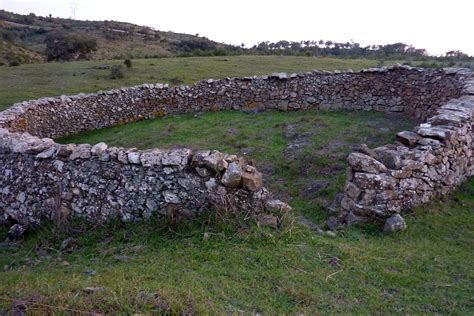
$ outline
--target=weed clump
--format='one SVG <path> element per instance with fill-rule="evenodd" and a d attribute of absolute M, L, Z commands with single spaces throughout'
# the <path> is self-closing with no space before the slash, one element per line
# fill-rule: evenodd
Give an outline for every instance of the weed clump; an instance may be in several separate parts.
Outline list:
<path fill-rule="evenodd" d="M 112 79 L 120 79 L 124 77 L 123 71 L 122 70 L 122 66 L 120 65 L 115 65 L 113 66 L 112 66 L 110 71 L 109 78 Z"/>

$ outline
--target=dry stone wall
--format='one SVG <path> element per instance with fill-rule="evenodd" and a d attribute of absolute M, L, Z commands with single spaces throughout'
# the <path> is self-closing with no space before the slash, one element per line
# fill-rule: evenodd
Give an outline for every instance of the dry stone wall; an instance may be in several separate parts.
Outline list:
<path fill-rule="evenodd" d="M 117 217 L 123 220 L 141 220 L 154 214 L 187 217 L 195 216 L 217 204 L 247 212 L 289 210 L 287 204 L 271 198 L 271 194 L 263 187 L 261 174 L 241 158 L 214 151 L 193 152 L 187 149 L 167 151 L 156 149 L 141 151 L 131 148 L 112 148 L 103 143 L 92 145 L 57 144 L 51 138 L 163 115 L 223 110 L 257 111 L 271 109 L 283 110 L 336 109 L 394 112 L 406 112 L 429 121 L 414 132 L 403 132 L 398 135 L 398 143 L 362 153 L 352 153 L 348 159 L 351 167 L 338 221 L 348 223 L 378 218 L 386 219 L 403 210 L 451 190 L 468 175 L 472 175 L 472 95 L 474 87 L 472 73 L 461 69 L 427 70 L 396 66 L 391 68 L 369 69 L 358 72 L 313 72 L 289 75 L 281 73 L 260 77 L 232 78 L 202 81 L 192 86 L 169 87 L 162 84 L 148 84 L 102 92 L 27 101 L 16 104 L 0 114 L 0 220 L 8 224 L 27 225 L 36 225 L 47 219 L 71 216 L 80 216 L 94 221 Z"/>
<path fill-rule="evenodd" d="M 341 205 L 342 211 L 337 221 L 349 224 L 356 222 L 376 221 L 385 220 L 385 230 L 389 231 L 402 229 L 407 226 L 400 214 L 405 210 L 429 201 L 434 198 L 447 194 L 463 181 L 474 174 L 474 74 L 466 70 L 445 70 L 455 72 L 462 85 L 461 96 L 450 100 L 436 109 L 426 122 L 418 126 L 412 131 L 403 131 L 397 134 L 395 143 L 372 149 L 364 148 L 359 152 L 352 153 L 347 157 L 350 167 Z"/>

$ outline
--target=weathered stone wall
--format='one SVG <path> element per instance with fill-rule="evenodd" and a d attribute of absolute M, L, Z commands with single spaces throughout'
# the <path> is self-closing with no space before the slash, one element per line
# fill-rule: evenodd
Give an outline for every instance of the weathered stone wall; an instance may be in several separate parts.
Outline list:
<path fill-rule="evenodd" d="M 191 217 L 218 203 L 238 206 L 242 211 L 277 210 L 288 206 L 273 199 L 262 185 L 261 174 L 241 158 L 212 151 L 195 152 L 185 149 L 171 151 L 110 148 L 104 143 L 93 145 L 61 145 L 46 137 L 56 137 L 143 119 L 173 114 L 231 109 L 252 111 L 270 109 L 288 110 L 321 109 L 339 109 L 394 112 L 404 111 L 424 119 L 438 112 L 443 117 L 431 119 L 416 132 L 419 137 L 408 133 L 398 135 L 401 143 L 367 152 L 350 154 L 351 170 L 339 219 L 349 222 L 377 217 L 384 218 L 450 190 L 472 172 L 472 104 L 469 95 L 473 89 L 471 72 L 463 71 L 424 70 L 399 66 L 355 72 L 334 73 L 276 74 L 269 76 L 204 81 L 192 86 L 145 85 L 90 94 L 41 99 L 19 103 L 0 114 L 0 215 L 2 220 L 9 223 L 38 224 L 43 220 L 73 214 L 93 220 L 104 220 L 112 216 L 128 220 L 139 220 L 155 213 Z M 433 168 L 444 182 L 440 182 L 428 174 Z M 392 151 L 397 153 L 394 164 L 390 159 Z M 442 108 L 437 108 L 457 97 Z"/>
<path fill-rule="evenodd" d="M 109 148 L 103 142 L 96 145 L 59 145 L 48 139 L 41 139 L 25 133 L 11 133 L 5 129 L 0 129 L 0 207 L 2 219 L 11 224 L 18 223 L 25 226 L 39 224 L 44 220 L 67 217 L 71 215 L 83 217 L 91 221 L 98 222 L 114 217 L 125 221 L 145 219 L 152 215 L 191 218 L 216 206 L 239 206 L 241 211 L 277 210 L 288 206 L 271 199 L 266 189 L 262 187 L 261 175 L 254 167 L 246 165 L 242 159 L 215 151 L 205 151 L 194 153 L 187 149 L 163 151 L 157 149 L 144 151 L 120 148 Z"/>
<path fill-rule="evenodd" d="M 327 109 L 339 109 L 394 112 L 406 111 L 422 118 L 429 116 L 438 106 L 459 95 L 459 85 L 455 77 L 440 70 L 425 70 L 400 67 L 396 68 L 370 69 L 359 72 L 329 73 L 314 72 L 302 74 L 275 74 L 271 76 L 208 80 L 200 82 L 193 86 L 182 86 L 170 87 L 160 84 L 146 84 L 141 86 L 118 89 L 105 92 L 48 98 L 20 103 L 4 112 L 4 125 L 12 131 L 24 131 L 40 137 L 56 137 L 133 121 L 170 114 L 224 110 L 253 110 L 276 109 L 282 110 Z"/>
<path fill-rule="evenodd" d="M 349 170 L 343 198 L 341 203 L 342 211 L 339 219 L 348 224 L 374 220 L 385 220 L 385 230 L 396 230 L 405 227 L 403 219 L 399 214 L 403 211 L 429 201 L 434 198 L 447 194 L 463 181 L 474 174 L 474 73 L 464 70 L 458 70 L 457 77 L 462 84 L 461 96 L 450 101 L 437 108 L 427 121 L 411 131 L 404 131 L 396 134 L 396 143 L 379 147 L 372 150 L 366 148 L 358 152 L 352 153 L 348 156 Z"/>

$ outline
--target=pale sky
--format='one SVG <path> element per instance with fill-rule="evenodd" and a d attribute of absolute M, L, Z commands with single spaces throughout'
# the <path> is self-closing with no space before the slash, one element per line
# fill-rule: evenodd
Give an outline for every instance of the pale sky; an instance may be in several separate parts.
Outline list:
<path fill-rule="evenodd" d="M 194 34 L 198 33 L 216 41 L 239 45 L 244 42 L 248 47 L 265 40 L 273 41 L 284 40 L 296 41 L 321 39 L 342 42 L 353 40 L 363 45 L 402 42 L 426 49 L 433 54 L 441 54 L 451 50 L 460 50 L 474 56 L 474 0 L 303 0 L 213 0 L 178 0 L 154 1 L 136 0 L 130 1 L 106 0 L 0 0 L 0 9 L 25 14 L 32 12 L 38 15 L 46 16 L 51 13 L 55 17 L 69 18 L 71 14 L 70 3 L 77 3 L 76 19 L 86 20 L 109 20 L 124 21 L 153 27 L 159 30 Z"/>

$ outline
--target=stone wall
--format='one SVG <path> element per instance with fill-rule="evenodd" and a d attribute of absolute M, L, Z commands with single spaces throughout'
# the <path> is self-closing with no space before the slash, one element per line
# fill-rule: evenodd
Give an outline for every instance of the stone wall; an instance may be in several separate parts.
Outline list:
<path fill-rule="evenodd" d="M 452 99 L 436 109 L 426 122 L 418 126 L 412 131 L 403 131 L 397 134 L 395 143 L 379 147 L 372 150 L 367 148 L 349 155 L 348 160 L 350 167 L 341 205 L 342 211 L 337 221 L 348 223 L 385 220 L 385 231 L 403 229 L 406 225 L 399 213 L 448 193 L 469 177 L 474 175 L 474 73 L 462 69 L 456 72 L 463 87 L 459 98 Z"/>
<path fill-rule="evenodd" d="M 314 72 L 289 75 L 282 73 L 265 76 L 202 81 L 192 86 L 145 85 L 89 94 L 40 99 L 18 103 L 0 114 L 0 216 L 4 222 L 30 225 L 59 216 L 78 215 L 93 220 L 104 220 L 112 216 L 128 220 L 138 220 L 154 214 L 190 217 L 209 209 L 217 203 L 236 206 L 242 211 L 252 211 L 288 209 L 286 204 L 273 199 L 262 185 L 261 174 L 241 158 L 213 151 L 192 152 L 187 149 L 168 151 L 153 149 L 143 151 L 121 148 L 109 148 L 106 144 L 86 145 L 59 145 L 49 138 L 165 115 L 230 109 L 252 111 L 271 109 L 287 110 L 322 109 L 338 109 L 411 113 L 423 119 L 436 115 L 414 132 L 398 134 L 399 143 L 363 153 L 354 153 L 349 156 L 351 170 L 342 204 L 343 210 L 338 219 L 349 222 L 377 217 L 384 218 L 450 190 L 472 172 L 472 104 L 470 96 L 473 88 L 471 73 L 465 70 L 425 70 L 398 66 L 357 72 Z M 446 182 L 442 184 L 424 179 L 431 169 L 435 170 Z M 421 181 L 428 181 L 425 189 L 420 189 Z M 443 167 L 450 176 L 446 180 Z M 405 170 L 411 168 L 410 176 Z"/>
<path fill-rule="evenodd" d="M 289 75 L 282 73 L 259 77 L 231 78 L 220 80 L 209 79 L 192 86 L 181 86 L 171 87 L 161 84 L 149 84 L 90 94 L 82 94 L 22 102 L 3 112 L 0 123 L 13 131 L 19 131 L 42 137 L 56 137 L 163 115 L 222 110 L 254 110 L 277 109 L 281 110 L 330 109 L 338 109 L 393 112 L 408 112 L 424 118 L 432 114 L 436 108 L 450 99 L 459 96 L 460 85 L 453 75 L 449 75 L 441 70 L 422 70 L 406 67 L 370 69 L 358 72 L 330 73 L 315 72 Z"/>

